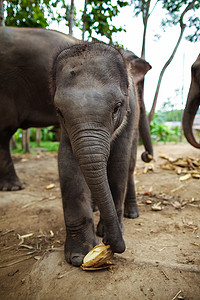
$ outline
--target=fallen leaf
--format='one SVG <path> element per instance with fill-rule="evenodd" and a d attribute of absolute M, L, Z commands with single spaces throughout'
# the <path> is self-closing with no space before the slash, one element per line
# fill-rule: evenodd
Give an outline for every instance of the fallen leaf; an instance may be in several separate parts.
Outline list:
<path fill-rule="evenodd" d="M 161 211 L 162 209 L 161 205 L 160 207 L 161 202 L 157 202 L 159 203 L 154 203 L 151 208 L 152 208 L 153 211 Z"/>
<path fill-rule="evenodd" d="M 173 201 L 175 202 L 172 202 L 173 207 L 177 208 L 175 209 L 180 209 L 181 207 L 181 203 L 177 201 Z"/>
<path fill-rule="evenodd" d="M 43 256 L 34 256 L 35 261 L 36 260 L 41 260 L 39 259 Z"/>
<path fill-rule="evenodd" d="M 35 248 L 29 245 L 21 244 L 20 243 L 20 247 L 22 247 L 28 249 L 33 249 Z"/>
<path fill-rule="evenodd" d="M 22 239 L 21 240 L 19 244 L 20 245 L 24 243 L 24 239 L 30 237 L 34 235 L 34 233 L 31 233 L 23 235 L 22 236 L 18 234 L 18 239 Z"/>
<path fill-rule="evenodd" d="M 153 202 L 150 200 L 146 200 L 146 204 L 151 204 Z"/>
<path fill-rule="evenodd" d="M 144 185 L 142 185 L 138 187 L 138 190 L 140 190 L 144 189 Z"/>
<path fill-rule="evenodd" d="M 185 181 L 191 178 L 191 175 L 192 174 L 188 173 L 185 175 L 180 177 L 179 180 L 182 181 L 180 182 Z"/>
<path fill-rule="evenodd" d="M 150 171 L 154 171 L 154 165 L 152 163 L 149 163 L 145 164 L 145 166 L 143 172 L 145 174 Z"/>
<path fill-rule="evenodd" d="M 54 237 L 54 233 L 51 229 L 50 232 L 50 237 Z"/>
<path fill-rule="evenodd" d="M 192 174 L 192 178 L 199 179 L 200 179 L 200 174 L 198 173 L 192 173 L 191 176 Z"/>
<path fill-rule="evenodd" d="M 55 184 L 49 184 L 51 185 L 47 185 L 46 188 L 47 190 L 51 189 L 55 187 Z"/>

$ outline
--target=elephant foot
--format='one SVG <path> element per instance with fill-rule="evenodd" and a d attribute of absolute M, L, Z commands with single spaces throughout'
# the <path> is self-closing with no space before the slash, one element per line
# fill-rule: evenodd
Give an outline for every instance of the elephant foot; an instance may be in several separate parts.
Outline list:
<path fill-rule="evenodd" d="M 69 232 L 67 229 L 67 237 L 66 239 L 64 253 L 65 251 L 65 258 L 68 263 L 71 264 L 75 266 L 79 266 L 83 263 L 83 259 L 87 253 L 91 250 L 99 243 L 97 238 L 96 235 L 88 235 L 83 232 L 79 231 L 78 233 L 73 232 Z"/>
<path fill-rule="evenodd" d="M 97 226 L 97 232 L 96 230 L 97 235 L 103 238 L 103 240 L 102 240 L 105 245 L 110 245 L 111 249 L 114 253 L 122 253 L 124 252 L 126 247 L 123 239 L 122 234 L 124 229 L 123 220 L 120 222 L 119 223 L 120 232 L 119 230 L 118 234 L 115 235 L 115 228 L 112 229 L 108 232 L 103 224 L 103 220 L 102 222 L 101 218 Z"/>
<path fill-rule="evenodd" d="M 0 181 L 0 190 L 3 191 L 14 191 L 21 190 L 25 188 L 25 186 L 22 182 L 21 184 L 21 181 L 17 178 L 13 179 L 9 179 L 7 180 L 5 179 Z"/>
<path fill-rule="evenodd" d="M 91 241 L 86 241 L 82 244 L 83 243 L 77 244 L 79 243 L 74 244 L 73 241 L 68 238 L 67 237 L 65 244 L 65 258 L 68 263 L 73 265 L 76 266 L 80 266 L 83 262 L 83 260 L 86 254 L 91 250 L 98 244 L 98 240 L 97 238 L 90 242 Z"/>
<path fill-rule="evenodd" d="M 130 202 L 129 201 L 125 202 L 124 209 L 124 217 L 129 218 L 135 219 L 135 218 L 139 217 L 139 212 L 137 204 L 135 200 Z"/>
<path fill-rule="evenodd" d="M 103 222 L 100 218 L 100 220 L 97 225 L 97 229 L 96 232 L 97 236 L 102 237 L 104 237 L 104 227 Z M 123 219 L 121 218 L 118 219 L 122 219 L 118 221 L 120 222 L 119 223 L 122 234 L 124 231 L 124 226 Z"/>

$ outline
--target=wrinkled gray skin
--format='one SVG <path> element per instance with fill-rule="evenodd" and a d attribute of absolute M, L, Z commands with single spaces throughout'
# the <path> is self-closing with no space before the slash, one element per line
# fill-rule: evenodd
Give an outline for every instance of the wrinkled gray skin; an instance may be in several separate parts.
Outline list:
<path fill-rule="evenodd" d="M 191 77 L 192 75 L 190 87 L 187 99 L 186 105 L 183 116 L 182 122 L 184 133 L 185 136 L 189 143 L 193 146 L 200 149 L 200 143 L 197 142 L 194 137 L 192 129 L 194 119 L 200 104 L 200 53 L 191 68 Z"/>
<path fill-rule="evenodd" d="M 107 94 L 104 88 L 113 90 L 114 95 L 110 91 L 104 100 L 110 100 L 109 110 L 114 110 L 112 114 L 107 111 L 101 115 L 100 113 L 106 107 L 100 106 L 91 117 L 91 121 L 86 123 L 90 130 L 84 132 L 89 135 L 89 139 L 96 141 L 95 132 L 103 138 L 99 145 L 93 144 L 88 148 L 98 151 L 91 156 L 90 160 L 94 158 L 94 168 L 98 167 L 99 163 L 95 162 L 99 150 L 104 149 L 106 153 L 102 154 L 104 159 L 104 164 L 107 168 L 107 174 L 104 167 L 103 175 L 98 171 L 94 171 L 103 180 L 99 187 L 86 183 L 86 177 L 80 169 L 76 155 L 71 149 L 71 141 L 66 130 L 63 130 L 62 139 L 59 155 L 59 166 L 63 164 L 63 168 L 59 167 L 60 173 L 67 232 L 66 250 L 65 251 L 67 260 L 75 265 L 79 265 L 83 256 L 97 242 L 94 230 L 91 209 L 88 200 L 92 194 L 101 211 L 101 219 L 96 230 L 99 235 L 104 236 L 104 240 L 112 244 L 112 249 L 117 252 L 122 252 L 124 248 L 121 231 L 123 227 L 122 215 L 123 211 L 122 203 L 125 197 L 124 215 L 133 218 L 138 216 L 133 178 L 133 172 L 135 164 L 139 111 L 140 105 L 141 116 L 146 116 L 142 97 L 140 100 L 139 82 L 150 68 L 149 64 L 130 53 L 126 53 L 129 79 L 129 96 L 125 95 L 128 89 L 122 83 L 126 83 L 126 72 L 121 73 L 125 78 L 115 80 L 117 75 L 112 78 L 112 63 L 116 58 L 111 55 L 106 57 L 106 62 L 101 61 L 104 55 L 91 60 L 103 66 L 100 73 L 97 68 L 96 72 L 92 69 L 91 74 L 87 75 L 85 79 L 81 77 L 77 83 L 79 88 L 72 86 L 76 93 L 76 98 L 82 94 L 82 89 L 87 96 L 93 91 L 96 83 L 95 98 L 102 99 L 102 93 Z M 49 90 L 49 67 L 53 54 L 57 48 L 74 45 L 81 42 L 69 36 L 56 32 L 43 29 L 29 29 L 1 27 L 0 32 L 0 137 L 0 190 L 16 190 L 24 188 L 16 174 L 10 154 L 9 147 L 9 141 L 13 133 L 19 128 L 40 127 L 59 124 Z M 140 118 L 138 130 L 142 130 L 143 142 L 148 153 L 153 154 L 148 125 L 145 118 Z M 118 110 L 123 112 L 115 129 L 109 117 L 116 115 Z M 98 131 L 98 115 L 107 117 L 105 129 L 100 121 Z M 119 103 L 123 102 L 123 105 L 111 102 L 116 93 L 119 97 Z M 62 169 L 65 177 L 65 165 L 70 165 L 66 179 L 62 175 Z M 87 88 L 89 75 L 91 78 L 91 87 Z M 71 86 L 67 87 L 70 97 L 72 91 Z M 126 113 L 128 122 L 122 122 Z M 106 205 L 98 201 L 101 196 Z M 71 200 L 66 202 L 67 194 Z M 102 74 L 105 65 L 105 75 Z M 68 190 L 68 184 L 73 188 Z M 95 188 L 100 190 L 95 194 Z M 85 119 L 82 114 L 80 120 Z M 126 125 L 120 127 L 121 122 Z M 77 202 L 80 195 L 81 201 Z M 121 54 L 117 53 L 121 60 Z M 114 75 L 116 67 L 114 63 Z M 129 99 L 129 102 L 121 99 Z M 111 68 L 107 71 L 110 63 Z M 74 76 L 73 71 L 70 76 Z"/>
<path fill-rule="evenodd" d="M 125 249 L 125 244 L 122 236 L 123 228 L 123 204 L 126 197 L 135 201 L 134 183 L 132 177 L 135 164 L 140 110 L 139 95 L 137 84 L 150 67 L 144 60 L 141 67 L 137 62 L 131 70 L 130 64 L 116 48 L 100 43 L 89 43 L 70 47 L 58 53 L 52 68 L 52 94 L 61 125 L 61 139 L 58 158 L 59 173 L 66 229 L 65 256 L 68 262 L 78 266 L 82 263 L 83 258 L 97 243 L 94 227 L 92 210 L 89 199 L 93 198 L 97 204 L 100 212 L 100 219 L 97 229 L 97 233 L 102 236 L 104 243 L 109 244 L 113 252 L 122 253 Z"/>
<path fill-rule="evenodd" d="M 43 127 L 51 125 L 59 125 L 54 106 L 52 105 L 49 89 L 49 68 L 53 55 L 59 46 L 65 45 L 67 46 L 72 45 L 78 42 L 75 38 L 53 31 L 42 29 L 14 28 L 9 27 L 0 27 L 0 190 L 18 190 L 23 188 L 23 185 L 16 174 L 10 153 L 9 146 L 10 139 L 14 133 L 19 128 L 26 129 L 30 127 Z"/>
<path fill-rule="evenodd" d="M 68 46 L 82 42 L 72 37 L 58 32 L 43 29 L 0 27 L 0 115 L 0 190 L 8 191 L 17 190 L 24 188 L 15 171 L 12 159 L 10 154 L 9 143 L 11 137 L 18 128 L 41 127 L 52 125 L 59 125 L 54 106 L 52 103 L 49 91 L 49 66 L 51 63 L 52 57 L 59 47 Z M 142 124 L 140 131 L 144 131 L 144 136 L 143 141 L 146 151 L 152 154 L 152 148 L 149 130 L 146 125 L 145 118 L 146 117 L 145 110 L 140 112 L 145 116 L 140 119 Z M 132 68 L 134 71 L 134 65 L 137 60 L 133 53 L 126 51 Z M 138 214 L 128 212 L 130 217 Z"/>

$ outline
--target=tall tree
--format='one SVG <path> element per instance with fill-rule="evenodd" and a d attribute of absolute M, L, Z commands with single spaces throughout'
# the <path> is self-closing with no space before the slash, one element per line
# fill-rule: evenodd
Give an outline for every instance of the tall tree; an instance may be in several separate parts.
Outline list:
<path fill-rule="evenodd" d="M 74 26 L 78 26 L 79 24 L 76 18 L 76 8 L 73 0 L 70 1 L 70 4 L 67 4 L 65 0 L 52 0 L 51 3 L 54 8 L 57 8 L 56 14 L 55 12 L 56 17 L 53 17 L 52 21 L 53 20 L 57 21 L 59 24 L 59 22 L 64 20 L 66 22 L 66 26 L 68 26 L 69 30 L 69 34 L 73 35 L 73 30 Z M 61 6 L 58 10 L 58 6 L 61 5 Z"/>
<path fill-rule="evenodd" d="M 52 12 L 50 4 L 50 0 L 16 0 L 9 0 L 5 1 L 5 8 L 7 12 L 7 16 L 5 22 L 6 26 L 30 27 L 44 27 L 48 26 L 47 16 L 46 16 L 45 12 L 48 12 L 48 15 L 52 14 Z"/>
<path fill-rule="evenodd" d="M 74 0 L 71 0 L 71 3 L 69 13 L 69 34 L 73 35 L 74 20 Z"/>
<path fill-rule="evenodd" d="M 120 0 L 115 1 L 115 5 L 113 5 L 113 1 L 111 0 L 106 0 L 102 1 L 96 0 L 85 0 L 85 7 L 82 19 L 84 28 L 83 32 L 85 33 L 87 31 L 90 37 L 88 38 L 93 37 L 93 33 L 99 34 L 108 38 L 109 42 L 109 43 L 113 43 L 112 37 L 113 33 L 119 32 L 121 31 L 125 31 L 126 30 L 121 27 L 117 27 L 112 24 L 113 17 L 117 16 L 119 13 L 121 8 L 125 6 L 129 5 L 128 1 Z"/>
<path fill-rule="evenodd" d="M 149 114 L 149 122 L 152 121 L 156 106 L 162 79 L 165 71 L 173 59 L 179 46 L 183 36 L 186 26 L 195 28 L 194 33 L 186 38 L 191 41 L 198 41 L 200 34 L 200 22 L 198 18 L 194 15 L 189 17 L 185 23 L 183 19 L 189 10 L 193 9 L 194 11 L 200 7 L 200 1 L 198 0 L 159 0 L 155 1 L 149 0 L 134 0 L 135 12 L 136 17 L 140 14 L 142 14 L 144 28 L 143 31 L 143 39 L 141 55 L 145 59 L 146 34 L 147 26 L 147 22 L 158 2 L 162 2 L 162 8 L 165 9 L 168 14 L 168 18 L 166 20 L 162 20 L 162 26 L 166 28 L 166 25 L 178 25 L 179 23 L 180 29 L 180 34 L 176 44 L 172 53 L 167 61 L 164 65 L 160 73 L 151 110 Z M 153 2 L 154 6 L 153 7 L 150 12 L 150 6 Z"/>
<path fill-rule="evenodd" d="M 84 5 L 84 9 L 82 17 L 83 26 L 82 29 L 82 39 L 84 42 L 85 38 L 86 26 L 87 18 L 86 16 L 87 12 L 87 8 L 88 0 L 85 0 Z"/>
<path fill-rule="evenodd" d="M 150 10 L 151 0 L 135 0 L 137 1 L 133 1 L 134 5 L 134 12 L 135 16 L 137 16 L 141 13 L 142 13 L 143 29 L 143 37 L 142 44 L 141 57 L 145 59 L 146 40 L 146 35 L 148 22 L 149 18 L 151 15 L 159 0 L 156 1 L 154 5 L 154 6 L 150 12 Z"/>
<path fill-rule="evenodd" d="M 4 26 L 4 5 L 3 0 L 0 0 L 0 26 Z"/>
<path fill-rule="evenodd" d="M 165 71 L 169 65 L 172 61 L 174 57 L 182 39 L 186 26 L 187 26 L 183 19 L 187 12 L 193 8 L 195 8 L 195 4 L 196 2 L 198 9 L 199 7 L 200 1 L 194 0 L 190 1 L 164 1 L 164 7 L 168 10 L 172 17 L 173 17 L 174 13 L 176 12 L 176 13 L 180 11 L 180 2 L 184 2 L 186 3 L 183 3 L 187 5 L 179 16 L 178 16 L 178 21 L 172 20 L 172 24 L 177 25 L 175 24 L 179 24 L 180 28 L 180 32 L 179 37 L 175 46 L 169 58 L 164 65 L 160 73 L 155 93 L 151 110 L 148 117 L 150 123 L 153 119 L 153 118 L 155 111 L 156 106 L 159 92 L 162 79 Z M 200 31 L 199 30 L 199 27 L 200 23 L 195 23 L 196 17 L 192 18 L 190 18 L 190 24 L 197 25 L 196 27 L 196 31 Z M 198 39 L 198 33 L 196 32 L 193 35 L 186 37 L 191 41 Z M 172 2 L 174 2 L 174 6 L 172 6 Z"/>

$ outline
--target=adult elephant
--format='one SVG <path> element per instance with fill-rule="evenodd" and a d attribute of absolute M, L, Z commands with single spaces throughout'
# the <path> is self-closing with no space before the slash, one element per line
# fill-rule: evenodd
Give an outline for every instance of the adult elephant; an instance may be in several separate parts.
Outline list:
<path fill-rule="evenodd" d="M 23 184 L 20 181 L 15 171 L 9 148 L 9 142 L 12 136 L 18 128 L 26 129 L 30 127 L 45 127 L 51 125 L 57 125 L 59 124 L 53 104 L 51 100 L 49 89 L 49 67 L 51 62 L 51 58 L 55 50 L 58 46 L 64 45 L 69 46 L 80 42 L 68 35 L 44 29 L 13 28 L 9 27 L 0 27 L 0 106 L 0 190 L 18 190 L 23 188 Z"/>
<path fill-rule="evenodd" d="M 185 109 L 183 115 L 182 123 L 185 137 L 191 145 L 197 148 L 200 148 L 200 143 L 197 142 L 193 134 L 192 128 L 194 119 L 200 104 L 200 53 L 191 68 L 191 77 L 192 75 L 190 87 L 188 95 Z"/>
<path fill-rule="evenodd" d="M 26 129 L 30 127 L 43 127 L 51 125 L 59 125 L 58 119 L 56 113 L 50 94 L 49 87 L 49 67 L 53 55 L 58 48 L 64 45 L 68 47 L 82 42 L 70 36 L 54 31 L 43 29 L 0 27 L 0 89 L 0 190 L 9 191 L 22 189 L 24 186 L 19 179 L 15 171 L 9 148 L 9 142 L 12 136 L 18 128 Z M 141 99 L 141 112 L 140 129 L 143 133 L 143 142 L 145 147 L 146 153 L 143 158 L 146 162 L 149 159 L 147 154 L 153 155 L 153 153 L 148 124 L 143 103 L 143 99 Z M 141 75 L 140 66 L 141 60 L 129 52 L 127 55 L 132 74 L 139 83 Z M 139 214 L 132 213 L 129 208 L 128 216 L 133 217 Z M 150 67 L 146 62 L 146 72 Z M 134 202 L 128 197 L 130 202 Z"/>
<path fill-rule="evenodd" d="M 100 211 L 100 220 L 97 227 L 97 234 L 103 237 L 104 243 L 109 244 L 113 252 L 122 253 L 125 249 L 125 244 L 122 236 L 123 230 L 123 206 L 125 197 L 129 194 L 130 199 L 135 200 L 135 190 L 130 188 L 129 184 L 130 174 L 133 174 L 137 148 L 137 138 L 140 115 L 140 103 L 138 87 L 138 82 L 142 79 L 149 68 L 149 64 L 140 59 L 135 60 L 134 68 L 130 68 L 130 64 L 120 50 L 102 43 L 85 43 L 65 48 L 57 53 L 52 66 L 51 77 L 51 91 L 53 100 L 61 125 L 61 138 L 58 157 L 59 174 L 63 205 L 66 230 L 65 255 L 67 262 L 77 266 L 81 265 L 83 258 L 97 242 L 94 228 L 93 215 L 90 203 L 91 198 L 95 200 Z"/>

